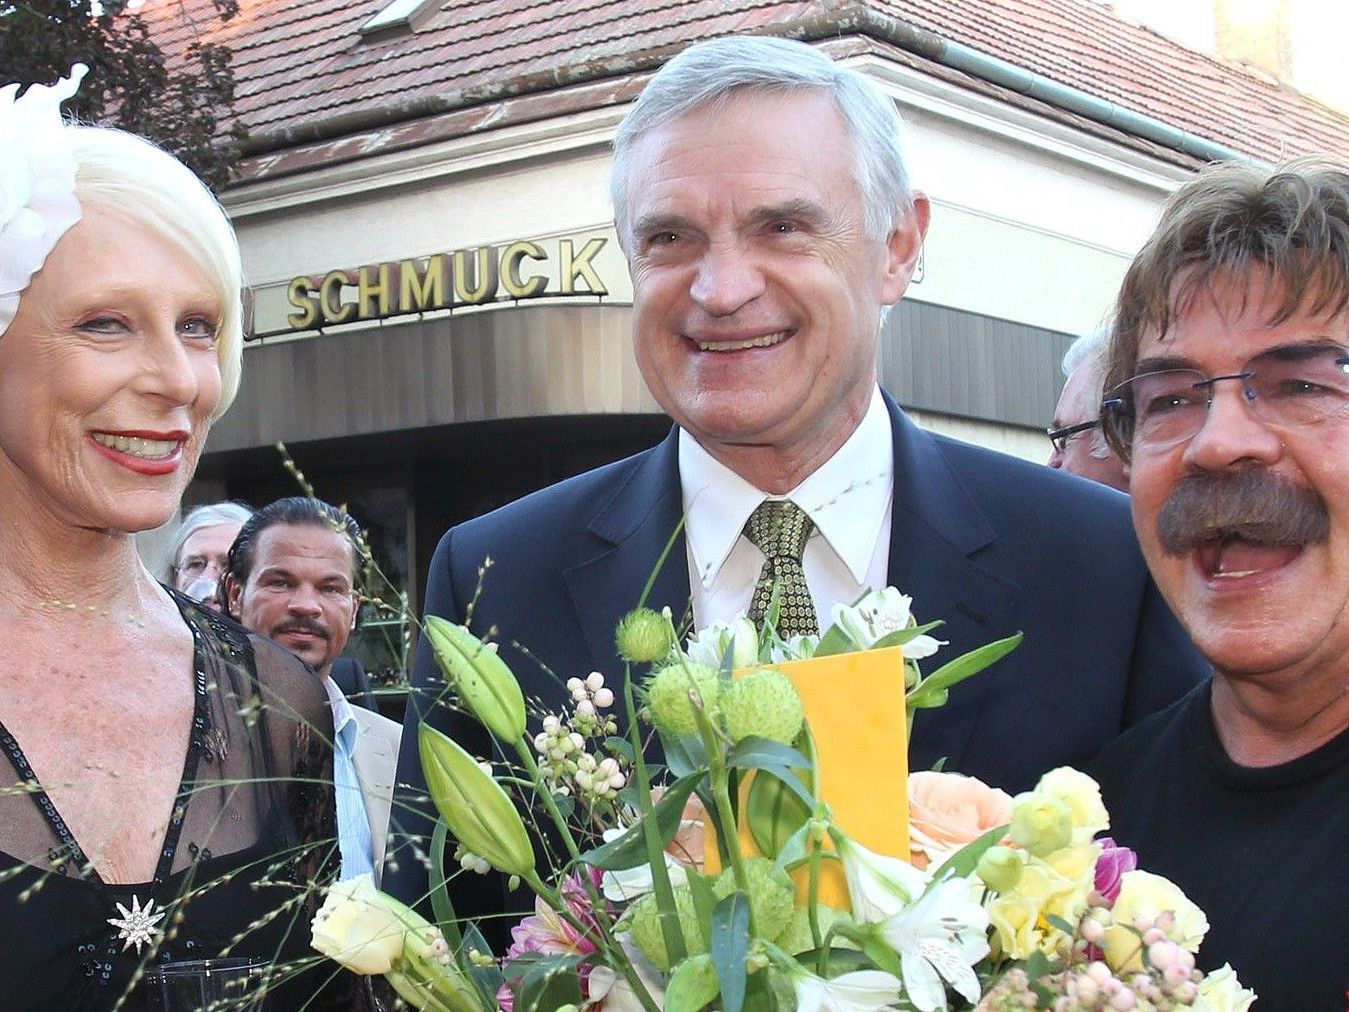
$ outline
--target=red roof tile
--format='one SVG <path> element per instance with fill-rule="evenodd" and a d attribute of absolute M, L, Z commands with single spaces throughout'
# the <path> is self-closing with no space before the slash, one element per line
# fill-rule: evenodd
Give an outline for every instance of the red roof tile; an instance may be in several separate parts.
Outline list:
<path fill-rule="evenodd" d="M 238 93 L 236 109 L 254 136 L 255 170 L 286 148 L 399 124 L 404 144 L 470 130 L 483 119 L 466 111 L 484 103 L 510 101 L 515 119 L 558 113 L 558 101 L 530 101 L 556 89 L 607 81 L 610 86 L 575 88 L 576 109 L 630 99 L 634 75 L 646 74 L 683 46 L 708 37 L 747 32 L 786 34 L 824 43 L 831 52 L 849 48 L 840 37 L 864 35 L 865 47 L 886 50 L 904 34 L 949 40 L 1255 157 L 1271 161 L 1317 150 L 1349 155 L 1349 118 L 1243 67 L 1195 52 L 1155 32 L 1124 21 L 1095 0 L 571 0 L 454 0 L 429 16 L 418 31 L 363 37 L 358 30 L 387 0 L 241 0 L 239 15 L 223 27 L 211 17 L 208 0 L 150 0 L 142 9 L 168 52 L 180 49 L 210 25 L 206 37 L 232 46 Z M 930 54 L 900 57 L 906 64 L 987 91 L 991 86 L 932 63 Z M 1039 103 L 995 90 L 1024 105 Z"/>

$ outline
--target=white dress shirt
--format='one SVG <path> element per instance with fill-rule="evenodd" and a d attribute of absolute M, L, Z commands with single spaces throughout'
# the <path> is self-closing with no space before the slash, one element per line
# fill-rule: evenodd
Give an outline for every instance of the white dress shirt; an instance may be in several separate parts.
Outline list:
<path fill-rule="evenodd" d="M 685 537 L 695 629 L 730 619 L 747 610 L 766 557 L 742 533 L 752 511 L 766 499 L 790 499 L 810 516 L 815 525 L 804 550 L 802 566 L 816 606 L 821 632 L 831 624 L 833 603 L 852 603 L 864 589 L 885 587 L 887 578 L 894 476 L 892 427 L 884 402 L 877 387 L 862 421 L 837 452 L 793 490 L 784 495 L 767 495 L 715 459 L 682 429 L 679 434 L 679 468 L 686 526 Z"/>
<path fill-rule="evenodd" d="M 360 730 L 350 704 L 331 678 L 323 677 L 322 682 L 328 695 L 334 726 L 334 770 L 333 775 L 341 866 L 339 878 L 343 880 L 374 871 L 373 848 L 369 820 L 354 762 L 354 757 Z"/>

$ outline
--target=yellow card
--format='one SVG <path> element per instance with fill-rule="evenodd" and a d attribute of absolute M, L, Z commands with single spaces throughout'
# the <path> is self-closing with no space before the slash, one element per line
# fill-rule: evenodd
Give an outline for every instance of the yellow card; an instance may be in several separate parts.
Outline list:
<path fill-rule="evenodd" d="M 789 676 L 801 696 L 816 747 L 819 796 L 832 810 L 835 823 L 855 841 L 877 853 L 909 859 L 907 781 L 907 747 L 902 648 L 896 647 L 771 665 Z M 850 905 L 842 867 L 833 860 L 824 862 L 820 893 L 821 903 L 845 909 Z M 747 828 L 741 828 L 742 852 L 753 855 L 758 852 Z M 807 894 L 807 869 L 801 867 L 795 875 L 800 898 Z M 715 870 L 716 845 L 708 843 L 709 870 Z"/>

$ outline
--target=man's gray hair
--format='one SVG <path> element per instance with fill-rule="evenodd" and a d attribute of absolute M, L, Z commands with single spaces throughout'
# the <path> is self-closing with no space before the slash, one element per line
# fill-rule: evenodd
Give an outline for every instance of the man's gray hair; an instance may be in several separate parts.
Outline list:
<path fill-rule="evenodd" d="M 1061 367 L 1064 376 L 1069 377 L 1079 365 L 1089 357 L 1094 356 L 1098 359 L 1102 376 L 1104 375 L 1111 329 L 1107 326 L 1082 335 L 1075 339 L 1063 356 Z"/>
<path fill-rule="evenodd" d="M 253 510 L 237 502 L 226 501 L 199 506 L 193 509 L 184 517 L 166 550 L 159 576 L 162 581 L 169 585 L 173 584 L 181 561 L 180 557 L 185 544 L 192 535 L 205 528 L 226 524 L 244 524 L 253 515 Z"/>
<path fill-rule="evenodd" d="M 872 238 L 884 240 L 914 205 L 902 148 L 902 122 L 893 102 L 861 73 L 838 65 L 809 45 L 796 41 L 764 37 L 729 37 L 695 44 L 674 57 L 653 77 L 619 127 L 614 142 L 611 192 L 620 244 L 630 250 L 628 203 L 631 149 L 642 136 L 707 105 L 724 103 L 735 93 L 747 89 L 786 95 L 816 89 L 831 96 L 848 125 L 854 144 L 855 175 L 863 204 L 866 230 Z"/>

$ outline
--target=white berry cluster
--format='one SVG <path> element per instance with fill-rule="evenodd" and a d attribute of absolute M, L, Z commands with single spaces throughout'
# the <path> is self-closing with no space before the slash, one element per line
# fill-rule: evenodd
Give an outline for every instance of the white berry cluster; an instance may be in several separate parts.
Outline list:
<path fill-rule="evenodd" d="M 534 738 L 533 745 L 539 756 L 539 768 L 550 790 L 556 795 L 571 796 L 587 809 L 612 803 L 628 781 L 621 760 L 607 754 L 604 745 L 605 738 L 618 733 L 617 721 L 608 710 L 615 704 L 615 695 L 604 683 L 604 676 L 598 672 L 593 672 L 584 679 L 572 677 L 565 684 L 572 700 L 570 710 L 559 717 L 551 714 L 544 718 L 542 729 Z"/>

